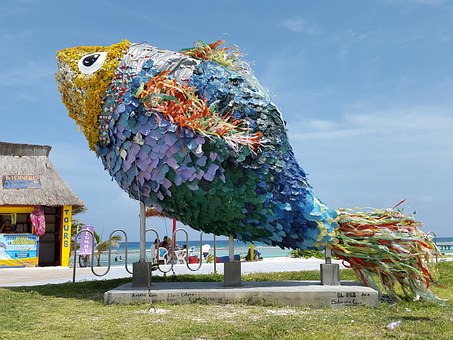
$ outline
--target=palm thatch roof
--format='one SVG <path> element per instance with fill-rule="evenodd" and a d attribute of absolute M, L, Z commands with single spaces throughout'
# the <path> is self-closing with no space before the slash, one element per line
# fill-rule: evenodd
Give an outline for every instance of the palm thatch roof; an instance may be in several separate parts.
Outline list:
<path fill-rule="evenodd" d="M 145 213 L 145 217 L 154 217 L 171 218 L 163 211 L 159 212 L 156 208 L 152 207 L 146 207 Z"/>
<path fill-rule="evenodd" d="M 52 147 L 45 145 L 35 145 L 0 142 L 0 206 L 24 205 L 29 206 L 33 205 L 54 206 L 72 205 L 76 211 L 83 208 L 84 203 L 72 190 L 56 170 L 48 157 Z"/>

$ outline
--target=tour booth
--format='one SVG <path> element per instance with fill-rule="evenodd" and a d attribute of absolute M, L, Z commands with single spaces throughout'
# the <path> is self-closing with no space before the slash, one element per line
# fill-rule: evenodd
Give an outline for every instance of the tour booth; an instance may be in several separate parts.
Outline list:
<path fill-rule="evenodd" d="M 0 175 L 1 179 L 0 192 L 0 267 L 69 266 L 71 249 L 71 236 L 72 214 L 82 210 L 84 204 L 57 172 L 49 158 L 51 147 L 46 145 L 38 145 L 20 144 L 0 142 Z"/>

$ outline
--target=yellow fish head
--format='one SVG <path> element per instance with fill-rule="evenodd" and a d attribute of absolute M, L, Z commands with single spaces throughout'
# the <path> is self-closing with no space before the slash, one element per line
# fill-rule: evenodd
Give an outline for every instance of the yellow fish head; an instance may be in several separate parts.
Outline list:
<path fill-rule="evenodd" d="M 98 118 L 101 111 L 102 100 L 114 76 L 115 70 L 126 53 L 131 43 L 124 39 L 122 42 L 108 46 L 84 46 L 69 48 L 61 50 L 57 53 L 57 58 L 58 70 L 55 76 L 62 99 L 69 112 L 69 116 L 75 120 L 77 125 L 83 133 L 88 141 L 90 149 L 95 151 L 95 145 L 98 141 L 99 137 L 99 125 Z"/>

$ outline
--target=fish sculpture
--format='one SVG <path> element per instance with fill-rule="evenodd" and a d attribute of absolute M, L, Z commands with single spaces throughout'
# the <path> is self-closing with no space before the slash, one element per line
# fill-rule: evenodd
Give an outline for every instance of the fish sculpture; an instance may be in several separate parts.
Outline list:
<path fill-rule="evenodd" d="M 388 275 L 388 292 L 394 296 L 393 283 L 398 282 L 409 287 L 412 294 L 426 290 L 433 278 L 428 270 L 419 272 L 428 267 L 427 257 L 436 250 L 420 230 L 418 222 L 396 210 L 377 210 L 369 212 L 331 209 L 315 196 L 303 169 L 299 166 L 287 137 L 286 124 L 280 112 L 236 48 L 223 48 L 223 41 L 207 44 L 199 41 L 194 47 L 175 52 L 161 49 L 145 43 L 134 44 L 124 40 L 110 46 L 86 46 L 63 49 L 57 53 L 58 70 L 56 75 L 63 102 L 88 142 L 89 147 L 102 161 L 105 168 L 122 189 L 132 197 L 197 230 L 218 235 L 230 236 L 242 241 L 260 241 L 273 246 L 302 250 L 331 248 L 336 256 L 349 262 L 364 283 L 373 285 L 372 274 Z M 399 268 L 384 274 L 375 268 L 384 267 L 382 253 L 396 253 L 384 239 L 380 244 L 373 235 L 382 235 L 383 230 L 394 239 L 399 239 L 395 233 L 411 236 L 410 257 L 415 269 L 398 276 Z M 396 268 L 408 250 L 403 249 L 392 256 Z"/>

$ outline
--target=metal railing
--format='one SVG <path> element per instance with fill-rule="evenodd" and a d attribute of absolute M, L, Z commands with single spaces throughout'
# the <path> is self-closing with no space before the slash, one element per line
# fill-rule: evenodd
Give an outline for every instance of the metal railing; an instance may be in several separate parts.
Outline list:
<path fill-rule="evenodd" d="M 203 256 L 202 252 L 203 248 L 203 232 L 200 232 L 200 236 L 199 260 L 197 268 L 192 268 L 190 265 L 189 243 L 187 231 L 182 228 L 177 228 L 172 234 L 172 240 L 176 240 L 176 234 L 179 232 L 183 232 L 185 235 L 185 250 L 186 248 L 185 254 L 183 258 L 186 266 L 189 270 L 194 272 L 199 270 L 203 263 Z M 178 260 L 174 253 L 174 249 L 171 249 L 169 255 L 170 260 L 168 264 L 171 267 L 167 270 L 161 270 L 161 263 L 157 262 L 157 266 L 158 270 L 165 274 L 171 271 L 174 273 L 173 266 Z M 156 240 L 157 244 L 160 244 L 160 240 L 158 232 L 154 229 L 150 228 L 146 229 L 145 233 L 154 232 L 156 236 Z M 155 250 L 159 251 L 157 246 Z M 216 272 L 216 267 L 213 271 Z M 214 261 L 214 266 L 215 268 L 215 259 Z"/>
<path fill-rule="evenodd" d="M 78 253 L 77 246 L 80 242 L 79 241 L 80 235 L 85 232 L 91 234 L 91 266 L 91 271 L 95 276 L 102 277 L 109 273 L 111 266 L 111 256 L 112 247 L 108 246 L 107 267 L 104 273 L 97 273 L 94 268 L 95 246 L 95 241 L 94 232 L 88 229 L 84 229 L 79 231 L 78 231 L 74 237 L 73 276 L 73 283 L 76 279 L 77 261 L 77 255 Z M 187 231 L 181 228 L 177 228 L 172 234 L 174 241 L 178 232 L 183 232 L 185 235 L 185 242 L 186 250 L 183 258 L 186 266 L 189 270 L 194 272 L 199 270 L 203 263 L 203 233 L 200 231 L 200 246 L 198 254 L 199 261 L 197 266 L 194 268 L 190 266 L 189 242 Z M 169 263 L 166 264 L 160 263 L 159 259 L 155 264 L 154 261 L 155 255 L 151 253 L 151 265 L 156 268 L 165 275 L 171 271 L 175 274 L 173 266 L 178 260 L 174 254 L 173 248 L 168 254 L 170 259 Z M 115 233 L 121 233 L 124 235 L 125 249 L 125 260 L 124 265 L 125 269 L 129 274 L 133 275 L 133 272 L 128 267 L 128 242 L 127 233 L 122 229 L 115 229 L 110 233 L 109 238 L 106 242 L 112 242 L 112 238 Z M 145 234 L 149 232 L 155 233 L 157 244 L 158 245 L 160 244 L 160 238 L 158 232 L 152 228 L 145 229 Z M 216 273 L 216 250 L 215 235 L 214 238 L 214 273 Z M 159 252 L 159 246 L 155 246 L 156 252 Z M 170 266 L 168 270 L 165 269 L 168 264 Z"/>
<path fill-rule="evenodd" d="M 77 245 L 80 234 L 84 232 L 91 234 L 91 244 L 92 242 L 91 249 L 91 272 L 95 275 L 99 277 L 105 276 L 110 270 L 111 264 L 111 246 L 108 247 L 108 263 L 107 268 L 105 272 L 100 274 L 95 272 L 94 267 L 94 257 L 95 245 L 94 240 L 95 242 L 94 234 L 91 230 L 87 229 L 83 229 L 78 232 L 77 233 L 74 238 L 74 249 L 73 272 L 73 282 L 75 282 L 77 263 Z M 113 234 L 119 232 L 124 234 L 125 242 L 125 269 L 128 273 L 132 274 L 128 267 L 128 246 L 127 233 L 122 229 L 115 229 L 110 233 L 108 241 L 111 245 Z"/>

